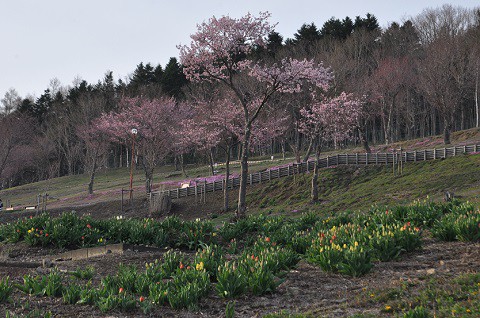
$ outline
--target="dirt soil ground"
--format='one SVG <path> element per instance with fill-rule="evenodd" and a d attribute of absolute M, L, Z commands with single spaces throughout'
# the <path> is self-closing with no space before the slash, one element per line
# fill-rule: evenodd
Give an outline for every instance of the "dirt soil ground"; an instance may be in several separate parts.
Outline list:
<path fill-rule="evenodd" d="M 259 297 L 247 296 L 236 299 L 236 317 L 261 317 L 265 314 L 285 310 L 292 312 L 309 312 L 318 317 L 348 317 L 357 313 L 369 313 L 375 316 L 392 317 L 381 309 L 376 303 L 368 301 L 368 295 L 376 290 L 384 290 L 398 287 L 406 281 L 412 282 L 414 291 L 423 287 L 431 277 L 447 281 L 461 273 L 477 273 L 480 262 L 480 243 L 447 243 L 425 238 L 423 249 L 403 256 L 399 260 L 376 264 L 371 273 L 358 279 L 324 272 L 320 269 L 303 261 L 286 275 L 285 280 L 278 288 L 275 293 Z M 15 302 L 4 305 L 4 309 L 19 314 L 26 314 L 35 309 L 50 311 L 54 317 L 225 317 L 226 301 L 211 293 L 209 297 L 202 300 L 199 310 L 195 312 L 173 310 L 168 307 L 155 308 L 151 314 L 145 316 L 139 310 L 133 313 L 111 312 L 104 314 L 92 306 L 76 305 L 63 305 L 61 298 L 53 298 L 29 296 L 17 290 L 13 294 Z M 39 266 L 32 268 L 24 267 L 29 263 L 40 262 L 63 251 L 49 248 L 33 248 L 23 244 L 0 245 L 0 277 L 9 276 L 15 283 L 23 283 L 22 277 L 26 274 L 46 274 L 52 269 Z M 144 264 L 162 258 L 164 250 L 141 252 L 127 250 L 122 254 L 107 254 L 93 258 L 74 261 L 70 260 L 56 262 L 55 266 L 61 271 L 71 271 L 88 266 L 95 267 L 94 285 L 103 277 L 116 272 L 119 263 L 136 265 L 140 268 L 144 268 Z M 178 210 L 184 211 L 182 217 L 188 219 L 204 217 L 210 213 L 215 213 L 219 207 L 215 205 L 200 205 L 191 201 L 182 204 Z M 106 218 L 118 215 L 118 207 L 112 203 L 75 209 L 82 214 L 89 213 L 98 218 Z M 128 217 L 148 217 L 148 210 L 145 205 L 145 201 L 139 200 L 135 205 L 133 210 L 128 210 L 123 214 Z M 5 222 L 30 214 L 23 212 L 15 215 L 3 215 L 1 221 Z M 54 215 L 63 212 L 59 211 L 49 211 Z"/>

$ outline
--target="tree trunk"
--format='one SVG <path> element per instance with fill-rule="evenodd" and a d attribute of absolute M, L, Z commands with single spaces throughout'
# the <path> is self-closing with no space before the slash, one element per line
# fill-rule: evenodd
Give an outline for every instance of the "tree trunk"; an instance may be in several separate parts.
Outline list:
<path fill-rule="evenodd" d="M 181 155 L 180 156 L 180 163 L 182 172 L 185 178 L 189 177 L 188 176 L 185 169 L 184 160 L 183 154 Z"/>
<path fill-rule="evenodd" d="M 314 169 L 312 174 L 311 187 L 311 201 L 314 202 L 318 202 L 319 195 L 318 184 L 318 170 L 320 154 L 320 148 L 318 145 L 316 148 L 315 157 L 316 155 Z"/>
<path fill-rule="evenodd" d="M 119 162 L 119 167 L 122 168 L 123 168 L 124 164 L 123 163 L 123 146 L 120 146 Z"/>
<path fill-rule="evenodd" d="M 465 122 L 466 118 L 465 113 L 465 109 L 463 106 L 461 109 L 461 114 L 460 118 L 461 116 L 460 126 L 460 130 L 464 130 L 465 128 Z"/>
<path fill-rule="evenodd" d="M 224 212 L 228 212 L 229 208 L 229 193 L 228 184 L 230 173 L 230 166 L 229 168 L 230 163 L 230 159 L 231 147 L 227 146 L 226 148 L 227 150 L 226 154 L 225 169 L 225 177 L 224 196 L 224 209 L 223 207 Z"/>
<path fill-rule="evenodd" d="M 146 160 L 145 161 L 145 157 L 142 162 L 144 164 L 142 164 L 144 169 L 145 177 L 145 189 L 147 194 L 149 194 L 150 193 L 152 189 L 153 179 L 153 174 L 154 168 L 150 166 Z"/>
<path fill-rule="evenodd" d="M 384 135 L 385 145 L 389 145 L 389 140 L 387 124 L 387 119 L 386 121 L 385 116 L 382 116 L 382 126 Z"/>
<path fill-rule="evenodd" d="M 450 137 L 451 131 L 451 125 L 447 119 L 446 117 L 444 120 L 444 133 L 443 131 L 444 139 L 444 144 L 446 145 L 451 143 Z"/>
<path fill-rule="evenodd" d="M 305 155 L 302 162 L 307 162 L 310 156 L 312 149 L 313 145 L 314 141 L 313 143 L 313 137 L 310 141 L 310 142 Z"/>
<path fill-rule="evenodd" d="M 179 171 L 180 170 L 179 167 L 179 163 L 178 156 L 176 156 L 175 155 L 174 160 L 175 171 Z"/>
<path fill-rule="evenodd" d="M 476 126 L 478 129 L 479 125 L 479 115 L 480 111 L 479 106 L 479 96 L 478 98 L 479 92 L 479 68 L 477 63 L 475 82 L 475 96 L 476 122 Z"/>
<path fill-rule="evenodd" d="M 301 141 L 300 134 L 297 129 L 295 136 L 295 143 L 296 153 L 295 155 L 296 159 L 296 163 L 300 163 L 301 157 L 300 158 L 301 145 Z"/>
<path fill-rule="evenodd" d="M 145 172 L 146 179 L 145 181 L 145 185 L 146 193 L 148 194 L 152 191 L 153 177 L 153 169 L 147 169 Z"/>
<path fill-rule="evenodd" d="M 290 147 L 292 150 L 294 154 L 296 163 L 300 163 L 301 158 L 300 153 L 300 144 L 301 146 L 300 139 L 300 135 L 298 131 L 298 127 L 296 127 L 294 134 L 294 139 L 293 143 L 289 142 Z"/>
<path fill-rule="evenodd" d="M 394 100 L 393 100 L 390 105 L 388 111 L 388 118 L 386 121 L 384 118 L 383 128 L 384 126 L 385 141 L 385 145 L 389 145 L 391 141 L 392 143 L 391 136 L 391 128 L 392 114 L 394 107 Z"/>
<path fill-rule="evenodd" d="M 241 158 L 242 150 L 242 146 L 243 145 L 239 144 L 237 154 L 237 160 L 240 160 Z"/>
<path fill-rule="evenodd" d="M 236 214 L 237 218 L 244 218 L 246 215 L 246 192 L 248 173 L 248 157 L 249 141 L 251 133 L 251 127 L 248 125 L 246 125 L 243 143 L 242 149 L 241 170 L 240 188 L 239 189 L 238 205 Z"/>
<path fill-rule="evenodd" d="M 97 167 L 97 161 L 95 158 L 94 160 L 90 176 L 90 180 L 88 186 L 88 192 L 91 196 L 93 193 L 93 188 L 95 175 Z"/>
<path fill-rule="evenodd" d="M 215 174 L 214 169 L 214 160 L 213 149 L 214 148 L 210 149 L 209 156 L 209 162 L 211 171 L 211 175 L 214 175 Z"/>
<path fill-rule="evenodd" d="M 364 125 L 360 125 L 358 126 L 359 136 L 366 153 L 371 153 L 371 149 L 370 149 L 368 141 L 366 135 L 365 129 L 366 123 Z"/>

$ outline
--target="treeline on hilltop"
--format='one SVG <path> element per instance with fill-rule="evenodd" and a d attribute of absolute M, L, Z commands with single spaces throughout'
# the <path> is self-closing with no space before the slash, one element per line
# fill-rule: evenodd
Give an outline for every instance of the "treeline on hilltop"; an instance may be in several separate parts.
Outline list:
<path fill-rule="evenodd" d="M 427 9 L 419 15 L 401 23 L 393 22 L 385 29 L 381 29 L 375 16 L 368 13 L 365 17 L 337 19 L 332 17 L 319 28 L 313 23 L 302 25 L 290 40 L 275 31 L 269 32 L 265 46 L 257 46 L 248 54 L 230 53 L 239 61 L 254 60 L 273 65 L 286 58 L 305 59 L 321 62 L 333 72 L 334 78 L 327 94 L 331 96 L 346 92 L 362 101 L 363 109 L 351 138 L 347 140 L 331 140 L 322 147 L 339 147 L 361 141 L 368 152 L 368 143 L 387 143 L 443 133 L 446 144 L 450 142 L 450 132 L 479 126 L 480 28 L 480 10 L 446 6 L 434 9 Z M 131 139 L 126 138 L 107 139 L 101 143 L 102 151 L 92 146 L 91 136 L 85 136 L 86 127 L 108 114 L 120 114 L 130 105 L 156 100 L 196 106 L 182 106 L 183 122 L 190 120 L 190 126 L 183 123 L 180 127 L 173 121 L 164 120 L 163 134 L 173 141 L 172 132 L 194 138 L 195 131 L 207 135 L 208 125 L 197 127 L 198 119 L 188 112 L 203 112 L 198 106 L 200 97 L 207 104 L 218 103 L 219 107 L 205 105 L 205 109 L 221 112 L 222 104 L 216 97 L 222 96 L 226 104 L 231 98 L 222 88 L 211 83 L 199 83 L 188 80 L 179 61 L 172 57 L 166 66 L 140 63 L 128 80 L 115 80 L 111 71 L 95 84 L 79 80 L 68 86 L 63 86 L 56 80 L 52 80 L 49 86 L 40 97 L 21 97 L 11 88 L 2 99 L 3 111 L 0 118 L 0 189 L 30 182 L 66 175 L 85 173 L 94 167 L 126 167 L 130 162 Z M 300 161 L 299 153 L 311 152 L 313 138 L 301 128 L 302 107 L 311 102 L 311 96 L 303 92 L 287 95 L 279 95 L 269 101 L 269 116 L 259 119 L 263 126 L 276 131 L 270 134 L 259 128 L 249 150 L 251 154 L 260 155 L 292 150 Z M 184 147 L 172 146 L 161 155 L 139 151 L 136 162 L 146 170 L 162 164 L 177 164 L 179 169 L 186 163 L 212 162 L 240 157 L 241 149 L 239 133 L 230 131 L 231 135 L 222 139 L 222 143 L 195 142 Z M 186 139 L 175 140 L 176 145 L 187 143 Z M 138 138 L 148 139 L 140 132 Z M 147 156 L 157 156 L 151 161 Z M 188 133 L 189 126 L 194 133 Z"/>

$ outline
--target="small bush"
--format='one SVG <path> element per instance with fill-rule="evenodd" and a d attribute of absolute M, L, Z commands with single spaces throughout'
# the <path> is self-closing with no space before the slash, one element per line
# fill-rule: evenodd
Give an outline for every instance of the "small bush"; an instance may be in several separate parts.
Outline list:
<path fill-rule="evenodd" d="M 7 276 L 0 280 L 0 303 L 8 301 L 12 292 L 13 292 L 13 287 L 10 282 L 9 277 Z"/>
<path fill-rule="evenodd" d="M 247 277 L 239 270 L 234 262 L 226 262 L 223 266 L 219 266 L 218 270 L 217 279 L 216 291 L 219 296 L 225 298 L 233 298 L 238 296 L 244 293 L 247 289 Z"/>
<path fill-rule="evenodd" d="M 73 276 L 79 279 L 85 279 L 87 280 L 92 279 L 95 273 L 95 270 L 93 266 L 88 266 L 84 269 L 77 269 L 77 270 L 70 273 Z"/>
<path fill-rule="evenodd" d="M 430 318 L 431 316 L 428 310 L 425 308 L 421 306 L 419 306 L 412 309 L 408 311 L 409 312 L 404 313 L 403 318 Z"/>
<path fill-rule="evenodd" d="M 70 284 L 63 289 L 62 294 L 63 299 L 64 303 L 69 304 L 75 304 L 80 300 L 81 296 L 82 289 L 78 285 L 74 284 Z"/>

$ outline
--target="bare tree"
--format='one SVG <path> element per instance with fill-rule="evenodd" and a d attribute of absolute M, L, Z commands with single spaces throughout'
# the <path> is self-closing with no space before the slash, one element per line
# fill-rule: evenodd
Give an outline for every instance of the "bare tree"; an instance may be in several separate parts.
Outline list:
<path fill-rule="evenodd" d="M 466 86 L 468 70 L 468 49 L 465 45 L 465 35 L 467 30 L 473 26 L 474 20 L 473 12 L 462 8 L 445 5 L 437 9 L 427 9 L 413 20 L 418 31 L 420 38 L 425 48 L 424 58 L 419 61 L 418 66 L 420 86 L 427 100 L 436 110 L 443 120 L 444 143 L 449 145 L 451 132 L 462 103 L 467 91 Z"/>
<path fill-rule="evenodd" d="M 461 7 L 444 4 L 443 6 L 435 9 L 426 9 L 412 20 L 418 33 L 420 41 L 423 45 L 427 45 L 441 38 L 455 38 L 464 34 L 469 29 L 475 25 L 475 11 Z"/>
<path fill-rule="evenodd" d="M 33 129 L 31 128 L 32 124 L 31 120 L 26 117 L 15 116 L 11 115 L 0 118 L 0 186 L 11 176 L 4 175 L 7 168 L 14 171 L 19 170 L 12 165 L 19 165 L 21 160 L 14 160 L 12 159 L 15 152 L 21 147 L 27 145 L 32 138 Z"/>
<path fill-rule="evenodd" d="M 8 115 L 14 111 L 20 105 L 21 101 L 21 99 L 17 92 L 14 88 L 11 88 L 5 93 L 4 98 L 0 99 L 3 106 L 3 115 Z"/>

